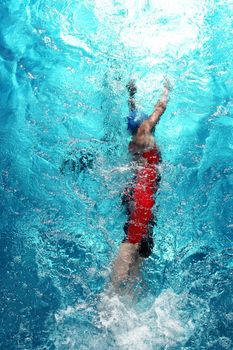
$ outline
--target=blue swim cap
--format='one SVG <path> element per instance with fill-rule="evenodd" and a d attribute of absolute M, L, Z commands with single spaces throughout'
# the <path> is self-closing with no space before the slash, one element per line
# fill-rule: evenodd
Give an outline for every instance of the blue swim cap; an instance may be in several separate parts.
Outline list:
<path fill-rule="evenodd" d="M 137 110 L 132 110 L 134 111 L 131 111 L 127 118 L 128 124 L 128 129 L 132 134 L 135 133 L 139 126 L 147 119 L 148 119 L 148 115 L 142 112 L 138 112 Z"/>

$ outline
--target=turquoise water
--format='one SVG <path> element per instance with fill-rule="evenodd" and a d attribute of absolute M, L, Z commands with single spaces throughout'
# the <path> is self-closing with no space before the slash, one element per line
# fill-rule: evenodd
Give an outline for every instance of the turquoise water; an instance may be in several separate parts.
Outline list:
<path fill-rule="evenodd" d="M 233 99 L 232 22 L 233 8 L 231 2 L 226 0 L 157 1 L 141 0 L 116 1 L 104 0 L 69 1 L 9 0 L 0 4 L 1 116 L 0 123 L 1 155 L 1 235 L 0 239 L 1 299 L 1 349 L 97 349 L 216 350 L 233 348 L 233 232 L 232 205 L 233 165 L 232 161 Z M 149 114 L 161 91 L 164 75 L 169 78 L 173 86 L 168 108 L 157 128 L 155 135 L 163 157 L 161 186 L 158 197 L 158 226 L 154 229 L 155 245 L 153 254 L 142 266 L 142 280 L 127 299 L 107 294 L 107 287 L 113 261 L 123 237 L 123 226 L 126 219 L 119 196 L 132 175 L 127 147 L 129 140 L 126 123 L 127 109 L 127 93 L 125 86 L 130 77 L 136 78 L 138 86 L 138 105 Z M 93 154 L 93 166 L 81 171 L 72 171 L 72 160 L 80 159 L 81 152 Z M 60 170 L 66 159 L 70 161 L 61 174 Z"/>

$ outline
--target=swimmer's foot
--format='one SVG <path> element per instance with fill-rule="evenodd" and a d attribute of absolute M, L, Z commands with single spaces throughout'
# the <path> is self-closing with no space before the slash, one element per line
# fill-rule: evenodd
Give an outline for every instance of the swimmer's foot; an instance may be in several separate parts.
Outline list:
<path fill-rule="evenodd" d="M 126 86 L 126 87 L 128 90 L 130 97 L 134 97 L 135 93 L 136 95 L 137 89 L 136 85 L 135 80 L 131 79 Z"/>

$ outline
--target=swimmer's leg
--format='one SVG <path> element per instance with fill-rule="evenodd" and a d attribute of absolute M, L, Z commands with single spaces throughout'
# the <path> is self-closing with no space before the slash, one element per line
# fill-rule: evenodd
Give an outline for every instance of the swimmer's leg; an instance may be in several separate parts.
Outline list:
<path fill-rule="evenodd" d="M 138 275 L 140 264 L 143 259 L 139 255 L 139 244 L 134 244 L 127 242 L 122 242 L 118 255 L 114 263 L 112 271 L 112 283 L 117 291 L 122 285 L 127 285 L 127 283 L 135 279 Z"/>

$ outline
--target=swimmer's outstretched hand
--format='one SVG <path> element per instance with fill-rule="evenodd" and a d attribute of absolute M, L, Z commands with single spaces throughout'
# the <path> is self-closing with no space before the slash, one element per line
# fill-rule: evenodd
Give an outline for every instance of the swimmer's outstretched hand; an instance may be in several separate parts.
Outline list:
<path fill-rule="evenodd" d="M 169 91 L 173 90 L 172 89 L 172 86 L 170 80 L 167 78 L 165 78 L 164 83 L 164 88 Z"/>

